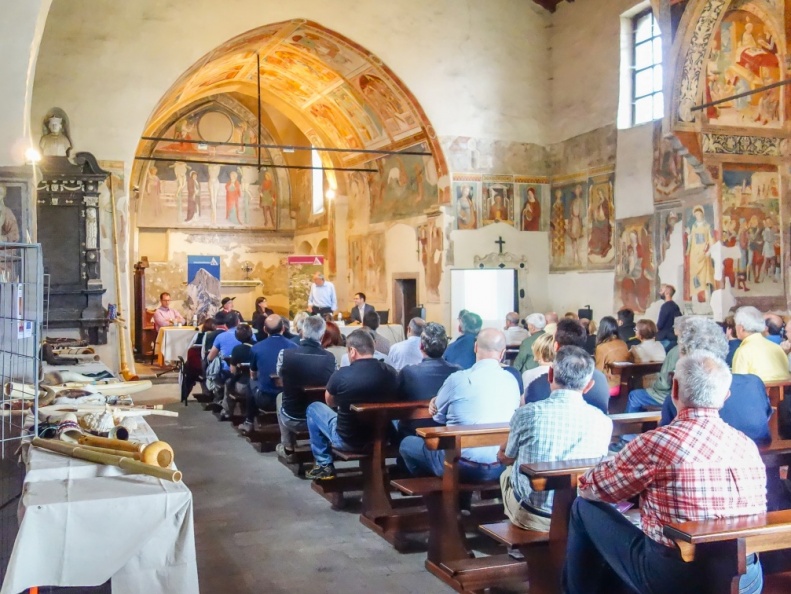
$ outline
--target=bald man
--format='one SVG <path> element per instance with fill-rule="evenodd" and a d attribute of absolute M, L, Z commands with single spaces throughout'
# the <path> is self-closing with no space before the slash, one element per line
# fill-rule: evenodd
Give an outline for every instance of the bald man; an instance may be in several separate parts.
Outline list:
<path fill-rule="evenodd" d="M 772 342 L 779 345 L 783 340 L 782 334 L 784 327 L 784 321 L 779 315 L 772 313 L 768 313 L 764 315 L 764 319 L 766 328 L 763 333 L 766 338 Z"/>
<path fill-rule="evenodd" d="M 544 330 L 545 333 L 554 335 L 559 320 L 559 316 L 556 312 L 552 311 L 553 312 L 546 312 L 544 315 L 546 323 Z"/>
<path fill-rule="evenodd" d="M 506 347 L 506 338 L 502 331 L 490 327 L 479 332 L 475 345 L 476 362 L 471 368 L 453 373 L 444 382 L 437 395 L 430 401 L 429 410 L 436 422 L 449 426 L 509 422 L 519 404 L 520 392 L 517 381 L 513 375 L 502 368 L 499 363 Z M 460 465 L 460 477 L 463 482 L 479 482 L 497 479 L 505 467 L 497 460 L 498 446 L 493 447 L 467 448 L 463 450 Z M 442 476 L 444 455 L 443 450 L 428 450 L 422 437 L 410 436 L 403 440 L 400 447 L 400 453 L 407 467 L 414 476 Z"/>

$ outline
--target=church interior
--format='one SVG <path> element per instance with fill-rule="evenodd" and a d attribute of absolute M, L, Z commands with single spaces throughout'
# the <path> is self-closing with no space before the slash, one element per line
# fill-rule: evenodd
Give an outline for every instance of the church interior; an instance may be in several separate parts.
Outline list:
<path fill-rule="evenodd" d="M 207 353 L 200 350 L 194 379 L 188 354 L 203 324 L 232 307 L 250 324 L 277 315 L 299 335 L 308 313 L 328 313 L 355 368 L 358 295 L 379 314 L 376 325 L 396 344 L 414 337 L 414 317 L 443 326 L 451 345 L 469 333 L 461 309 L 476 314 L 479 362 L 488 329 L 502 330 L 512 310 L 527 337 L 566 319 L 586 317 L 601 328 L 624 312 L 660 331 L 669 302 L 679 317 L 721 324 L 732 341 L 748 330 L 736 310 L 753 307 L 779 328 L 786 357 L 791 350 L 790 274 L 791 129 L 791 0 L 393 0 L 389 2 L 232 0 L 28 0 L 3 7 L 0 109 L 0 369 L 0 469 L 0 593 L 27 592 L 429 592 L 576 592 L 569 575 L 565 549 L 587 467 L 522 468 L 534 490 L 555 494 L 544 532 L 516 529 L 503 514 L 499 481 L 476 489 L 459 478 L 467 450 L 510 443 L 508 422 L 476 431 L 425 435 L 425 447 L 441 450 L 435 488 L 398 478 L 405 468 L 383 427 L 419 416 L 393 407 L 359 412 L 379 438 L 360 453 L 335 454 L 338 476 L 304 479 L 316 456 L 310 415 L 303 431 L 311 443 L 282 455 L 280 405 L 255 417 L 254 396 L 226 395 L 227 411 L 206 396 Z M 790 377 L 762 377 L 763 382 L 773 440 L 757 449 L 789 505 L 765 503 L 760 522 L 717 532 L 717 546 L 691 532 L 663 543 L 716 573 L 705 592 L 791 592 L 791 485 L 788 481 L 791 418 Z M 78 388 L 91 415 L 116 411 L 111 437 L 123 430 L 124 406 L 148 416 L 136 426 L 142 442 L 166 443 L 170 457 L 149 476 L 123 466 L 146 459 L 142 448 L 116 467 L 33 445 L 18 446 L 54 422 L 42 413 L 61 390 Z M 668 376 L 667 395 L 678 389 L 665 359 L 601 363 L 596 331 L 589 329 L 595 363 L 609 382 L 614 445 L 633 451 L 623 437 L 657 428 L 662 401 L 633 410 L 631 392 Z M 36 501 L 76 507 L 60 533 L 58 511 L 39 521 L 56 527 L 33 538 Z M 503 345 L 499 359 L 516 367 L 523 407 L 527 393 L 514 344 Z M 283 387 L 284 349 L 275 368 L 252 372 Z M 620 574 L 622 592 L 660 592 Z M 764 579 L 750 590 L 744 579 L 757 564 Z M 161 307 L 176 311 L 164 330 L 157 317 Z M 111 491 L 124 511 L 106 504 Z M 485 272 L 507 271 L 502 282 Z M 52 388 L 51 373 L 67 379 Z M 116 542 L 108 555 L 100 539 Z M 107 401 L 92 398 L 104 386 Z M 336 302 L 323 301 L 328 286 Z"/>

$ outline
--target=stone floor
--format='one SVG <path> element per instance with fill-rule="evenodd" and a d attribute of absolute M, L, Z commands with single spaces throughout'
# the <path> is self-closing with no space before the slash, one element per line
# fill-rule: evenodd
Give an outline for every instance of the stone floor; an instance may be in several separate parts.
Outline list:
<path fill-rule="evenodd" d="M 274 453 L 259 454 L 235 432 L 229 423 L 222 423 L 192 400 L 188 407 L 173 403 L 166 408 L 180 412 L 179 418 L 148 417 L 159 437 L 172 445 L 176 453 L 176 461 L 193 493 L 199 578 L 202 593 L 245 592 L 317 594 L 321 593 L 348 594 L 376 592 L 397 594 L 410 593 L 431 594 L 453 592 L 424 569 L 425 552 L 401 554 L 360 524 L 354 511 L 332 511 L 325 500 L 311 490 L 309 481 L 299 479 L 277 461 Z M 168 387 L 178 394 L 176 385 Z"/>

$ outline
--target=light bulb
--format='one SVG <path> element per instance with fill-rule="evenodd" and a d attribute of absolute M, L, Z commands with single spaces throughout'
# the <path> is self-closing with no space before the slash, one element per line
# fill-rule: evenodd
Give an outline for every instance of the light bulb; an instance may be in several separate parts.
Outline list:
<path fill-rule="evenodd" d="M 37 149 L 33 147 L 29 147 L 25 152 L 25 157 L 27 162 L 33 164 L 38 163 L 41 159 L 41 154 Z"/>
<path fill-rule="evenodd" d="M 326 191 L 325 195 L 327 199 L 331 200 L 335 198 L 336 194 L 334 189 L 331 188 Z"/>

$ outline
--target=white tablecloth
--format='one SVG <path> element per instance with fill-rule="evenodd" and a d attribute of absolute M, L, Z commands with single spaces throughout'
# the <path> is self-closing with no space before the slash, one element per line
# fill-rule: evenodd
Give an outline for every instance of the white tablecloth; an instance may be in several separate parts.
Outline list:
<path fill-rule="evenodd" d="M 380 325 L 377 330 L 377 333 L 384 337 L 392 344 L 405 340 L 405 334 L 403 326 L 396 324 L 391 324 L 387 325 Z M 341 332 L 344 336 L 348 336 L 353 331 L 362 327 L 359 325 L 348 325 L 340 327 Z"/>
<path fill-rule="evenodd" d="M 193 327 L 164 327 L 159 330 L 155 345 L 155 355 L 158 357 L 160 364 L 172 361 L 177 361 L 179 356 L 183 357 L 186 361 L 188 349 L 197 332 Z"/>
<path fill-rule="evenodd" d="M 185 485 L 143 475 L 129 474 L 118 468 L 68 458 L 30 446 L 24 457 L 27 469 L 19 510 L 20 527 L 0 594 L 14 594 L 34 586 L 95 586 L 111 580 L 113 594 L 195 594 L 199 593 L 193 526 L 192 494 Z M 148 442 L 155 440 L 157 436 L 143 420 L 131 439 Z"/>

